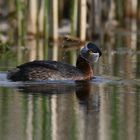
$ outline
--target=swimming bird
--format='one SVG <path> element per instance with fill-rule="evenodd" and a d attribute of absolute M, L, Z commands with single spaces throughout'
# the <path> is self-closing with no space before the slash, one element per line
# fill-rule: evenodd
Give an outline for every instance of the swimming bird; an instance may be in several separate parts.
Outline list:
<path fill-rule="evenodd" d="M 88 80 L 92 79 L 93 75 L 93 71 L 92 67 L 93 61 L 97 61 L 100 56 L 102 55 L 101 51 L 94 43 L 90 42 L 88 42 L 88 44 L 87 42 L 83 48 L 82 47 L 77 58 L 76 66 L 73 66 L 63 62 L 47 60 L 37 60 L 25 63 L 20 65 L 13 69 L 9 71 L 8 72 L 7 77 L 9 80 L 16 81 L 33 81 L 52 80 Z"/>

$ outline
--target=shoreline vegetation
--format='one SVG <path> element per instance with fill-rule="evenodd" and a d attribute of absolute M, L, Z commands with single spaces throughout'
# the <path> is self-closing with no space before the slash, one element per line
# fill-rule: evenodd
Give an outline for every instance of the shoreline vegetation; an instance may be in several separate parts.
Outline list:
<path fill-rule="evenodd" d="M 23 56 L 23 51 L 29 50 L 28 56 L 30 57 L 29 60 L 38 59 L 48 59 L 51 52 L 52 59 L 57 60 L 59 57 L 59 46 L 68 50 L 72 48 L 77 49 L 87 41 L 93 41 L 97 44 L 101 46 L 103 50 L 113 50 L 115 44 L 115 49 L 126 46 L 134 51 L 138 50 L 140 39 L 140 2 L 137 0 L 129 1 L 131 0 L 109 0 L 105 1 L 87 0 L 70 0 L 72 1 L 64 0 L 39 0 L 41 1 L 33 0 L 0 0 L 0 43 L 1 49 L 5 51 L 5 46 L 8 46 L 8 48 L 14 48 L 16 51 L 18 60 L 22 60 Z M 71 51 L 68 55 L 73 59 L 76 55 L 76 51 Z M 102 45 L 104 44 L 110 44 L 108 45 Z"/>

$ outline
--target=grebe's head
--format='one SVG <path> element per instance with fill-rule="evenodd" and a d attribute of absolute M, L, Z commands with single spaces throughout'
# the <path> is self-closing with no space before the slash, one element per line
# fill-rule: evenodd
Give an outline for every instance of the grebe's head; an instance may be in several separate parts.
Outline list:
<path fill-rule="evenodd" d="M 82 49 L 81 47 L 80 55 L 89 62 L 94 62 L 92 61 L 97 62 L 99 58 L 102 54 L 100 50 L 94 43 L 90 42 L 88 42 Z"/>

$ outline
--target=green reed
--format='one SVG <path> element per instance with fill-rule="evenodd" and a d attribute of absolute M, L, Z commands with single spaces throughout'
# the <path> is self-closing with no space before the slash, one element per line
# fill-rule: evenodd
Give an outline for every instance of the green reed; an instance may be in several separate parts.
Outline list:
<path fill-rule="evenodd" d="M 77 0 L 72 0 L 71 3 L 70 15 L 71 27 L 71 35 L 72 35 L 76 36 L 76 32 L 77 18 Z"/>
<path fill-rule="evenodd" d="M 77 5 L 78 1 L 76 0 L 72 0 L 71 3 L 70 15 L 71 29 L 71 34 L 72 36 L 76 36 L 77 32 L 76 28 L 77 22 Z M 70 61 L 73 65 L 75 63 L 76 55 L 75 49 L 74 51 L 71 51 L 69 55 L 70 55 Z"/>
<path fill-rule="evenodd" d="M 116 17 L 120 24 L 122 24 L 123 18 L 124 18 L 123 11 L 124 4 L 122 3 L 125 3 L 121 0 L 116 0 L 115 3 L 116 7 L 116 11 L 115 11 L 116 13 Z"/>
<path fill-rule="evenodd" d="M 44 28 L 44 58 L 47 59 L 48 57 L 48 34 L 49 36 L 48 29 L 48 17 L 49 19 L 48 15 L 49 9 L 48 11 L 49 0 L 44 0 L 44 26 L 43 24 Z"/>
<path fill-rule="evenodd" d="M 39 28 L 40 24 L 39 23 L 39 18 L 41 7 L 41 1 L 37 1 L 36 0 L 37 4 L 36 10 L 37 8 L 36 13 L 36 58 L 39 59 L 39 48 L 40 50 L 39 45 L 39 33 L 40 35 Z"/>
<path fill-rule="evenodd" d="M 17 45 L 18 43 L 17 52 L 18 62 L 20 62 L 22 58 L 21 48 L 22 42 L 22 37 L 21 39 L 22 35 L 22 23 L 23 19 L 21 18 L 23 18 L 22 11 L 22 4 L 21 0 L 16 0 L 16 7 L 17 21 L 17 32 L 18 38 L 17 42 L 18 40 Z"/>

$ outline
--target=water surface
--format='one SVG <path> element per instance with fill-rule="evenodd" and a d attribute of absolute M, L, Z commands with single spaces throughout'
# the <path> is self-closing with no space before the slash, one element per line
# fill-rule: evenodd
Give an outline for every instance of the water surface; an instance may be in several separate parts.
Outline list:
<path fill-rule="evenodd" d="M 103 65 L 103 61 L 106 59 L 106 55 L 101 59 L 98 65 L 95 65 L 95 71 L 97 74 L 91 81 L 85 82 L 64 81 L 24 82 L 11 82 L 6 79 L 7 71 L 0 72 L 0 136 L 2 140 L 12 140 L 10 139 L 19 140 L 29 140 L 33 139 L 40 140 L 46 139 L 47 140 L 74 140 L 72 139 L 81 140 L 91 140 L 95 139 L 106 140 L 113 140 L 111 139 L 122 140 L 126 139 L 134 140 L 140 138 L 140 86 L 139 73 L 137 70 L 137 61 L 126 61 L 131 59 L 131 56 L 127 57 L 121 54 L 112 57 L 117 59 L 118 64 L 114 63 L 115 59 L 112 59 L 112 70 L 106 61 Z M 119 61 L 120 56 L 127 59 Z"/>

